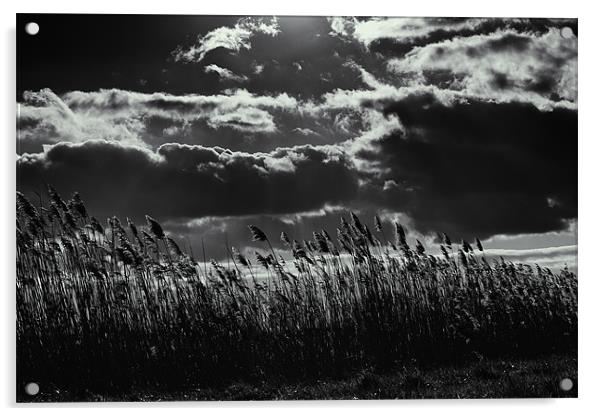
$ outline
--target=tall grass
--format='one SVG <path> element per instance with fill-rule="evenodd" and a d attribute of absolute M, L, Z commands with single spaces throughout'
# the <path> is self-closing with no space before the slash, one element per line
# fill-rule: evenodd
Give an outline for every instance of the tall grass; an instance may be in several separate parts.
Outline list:
<path fill-rule="evenodd" d="M 88 214 L 78 194 L 66 202 L 50 187 L 47 204 L 36 206 L 17 193 L 17 365 L 19 382 L 37 381 L 94 390 L 123 389 L 154 385 L 176 388 L 184 384 L 217 385 L 234 380 L 272 378 L 294 379 L 335 376 L 369 366 L 384 368 L 411 360 L 423 360 L 432 363 L 456 361 L 476 353 L 486 355 L 527 355 L 575 348 L 577 325 L 577 277 L 566 269 L 556 274 L 547 269 L 488 258 L 478 239 L 474 250 L 466 241 L 458 247 L 442 234 L 441 256 L 429 255 L 419 241 L 414 248 L 408 244 L 403 227 L 395 223 L 395 235 L 386 235 L 379 217 L 371 227 L 352 214 L 331 235 L 324 230 L 315 232 L 312 241 L 297 241 L 282 233 L 281 242 L 289 251 L 287 262 L 274 247 L 275 242 L 256 226 L 250 226 L 250 237 L 266 247 L 251 258 L 233 249 L 229 252 L 231 268 L 212 260 L 209 267 L 203 267 L 164 232 L 160 224 L 149 216 L 145 229 L 113 217 L 102 224 Z"/>

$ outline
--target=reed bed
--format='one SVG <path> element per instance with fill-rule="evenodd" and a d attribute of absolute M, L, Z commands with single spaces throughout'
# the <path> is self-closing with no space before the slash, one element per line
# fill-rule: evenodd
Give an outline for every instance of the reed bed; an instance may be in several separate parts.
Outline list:
<path fill-rule="evenodd" d="M 251 224 L 250 237 L 264 247 L 251 257 L 234 249 L 228 252 L 230 267 L 212 260 L 202 265 L 181 247 L 149 216 L 144 227 L 113 217 L 102 223 L 89 214 L 77 193 L 67 202 L 49 187 L 47 202 L 35 204 L 17 192 L 17 370 L 19 383 L 33 381 L 96 391 L 131 389 L 148 385 L 175 389 L 184 385 L 218 385 L 238 380 L 312 379 L 318 377 L 338 377 L 367 367 L 384 369 L 410 362 L 455 362 L 479 355 L 534 355 L 575 349 L 577 328 L 577 275 L 564 269 L 556 274 L 548 269 L 489 258 L 480 242 L 453 244 L 445 234 L 441 235 L 441 255 L 429 255 L 420 241 L 410 247 L 402 225 L 394 224 L 394 235 L 387 235 L 379 217 L 367 224 L 352 213 L 333 231 L 316 231 L 310 241 L 297 241 L 283 233 L 275 239 Z"/>

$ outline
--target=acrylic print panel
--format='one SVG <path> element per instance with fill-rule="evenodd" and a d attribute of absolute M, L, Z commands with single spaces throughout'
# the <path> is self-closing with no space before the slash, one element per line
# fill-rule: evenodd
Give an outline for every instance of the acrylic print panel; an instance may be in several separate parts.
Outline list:
<path fill-rule="evenodd" d="M 18 110 L 17 207 L 17 388 L 19 401 L 363 399 L 577 397 L 577 23 L 576 19 L 69 15 L 17 15 Z"/>

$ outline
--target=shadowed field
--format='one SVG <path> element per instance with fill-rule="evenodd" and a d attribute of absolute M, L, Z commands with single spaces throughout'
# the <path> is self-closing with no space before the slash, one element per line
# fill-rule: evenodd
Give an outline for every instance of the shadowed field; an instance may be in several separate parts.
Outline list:
<path fill-rule="evenodd" d="M 254 400 L 333 400 L 420 399 L 522 398 L 548 398 L 577 397 L 577 361 L 576 357 L 551 355 L 535 359 L 478 359 L 474 362 L 459 365 L 421 368 L 411 364 L 384 374 L 375 373 L 373 369 L 364 370 L 346 378 L 338 379 L 309 380 L 296 383 L 279 382 L 275 380 L 255 383 L 237 382 L 213 388 L 188 386 L 175 391 L 148 387 L 144 390 L 110 395 L 103 395 L 86 390 L 65 390 L 52 386 L 45 386 L 39 395 L 33 398 L 20 394 L 22 400 L 39 402 L 48 401 L 148 401 L 233 400 L 243 401 Z M 561 390 L 559 381 L 567 377 L 574 381 L 573 387 L 568 391 Z"/>
<path fill-rule="evenodd" d="M 213 261 L 207 269 L 169 237 L 158 222 L 148 216 L 145 229 L 113 217 L 102 224 L 89 215 L 78 194 L 66 202 L 51 188 L 47 203 L 37 207 L 18 192 L 17 196 L 17 386 L 33 381 L 52 388 L 54 393 L 43 390 L 39 399 L 63 400 L 136 399 L 221 399 L 487 397 L 559 397 L 558 376 L 576 378 L 577 302 L 577 275 L 566 270 L 555 273 L 547 269 L 489 258 L 477 239 L 476 249 L 466 242 L 456 245 L 443 233 L 440 257 L 427 254 L 422 242 L 410 247 L 403 228 L 395 223 L 395 235 L 386 235 L 379 217 L 369 226 L 352 213 L 336 230 L 317 230 L 312 241 L 298 241 L 284 234 L 279 237 L 288 249 L 288 261 L 273 248 L 273 241 L 258 228 L 250 225 L 250 237 L 266 246 L 251 257 L 234 249 L 228 253 L 232 267 Z"/>

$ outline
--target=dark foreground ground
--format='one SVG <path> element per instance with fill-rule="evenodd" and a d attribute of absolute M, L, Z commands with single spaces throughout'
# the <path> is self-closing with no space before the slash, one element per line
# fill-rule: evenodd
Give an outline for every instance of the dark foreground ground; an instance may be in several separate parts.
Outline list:
<path fill-rule="evenodd" d="M 40 393 L 33 397 L 25 395 L 23 386 L 19 386 L 18 401 L 27 402 L 61 401 L 180 401 L 203 400 L 314 400 L 341 399 L 345 400 L 364 399 L 477 398 L 536 398 L 577 397 L 577 357 L 565 355 L 554 355 L 536 359 L 475 359 L 474 363 L 458 366 L 432 368 L 414 365 L 402 367 L 387 374 L 378 374 L 370 370 L 365 370 L 352 377 L 341 380 L 322 380 L 296 384 L 268 382 L 253 384 L 238 382 L 219 389 L 197 388 L 193 387 L 173 392 L 167 392 L 159 389 L 118 394 L 102 395 L 87 391 L 69 392 L 50 386 L 41 386 Z M 563 378 L 569 378 L 574 382 L 571 391 L 563 391 L 559 385 Z"/>

